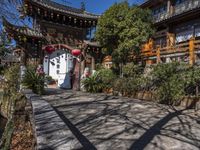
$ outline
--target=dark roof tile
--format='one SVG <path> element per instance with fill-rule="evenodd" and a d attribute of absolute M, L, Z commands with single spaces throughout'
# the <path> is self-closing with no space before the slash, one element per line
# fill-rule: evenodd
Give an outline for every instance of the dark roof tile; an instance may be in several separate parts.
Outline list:
<path fill-rule="evenodd" d="M 41 7 L 46 7 L 46 8 L 61 12 L 61 13 L 65 13 L 66 14 L 75 16 L 84 18 L 89 19 L 97 19 L 101 16 L 100 15 L 96 15 L 85 11 L 81 9 L 75 8 L 68 6 L 64 6 L 66 5 L 59 4 L 50 0 L 27 0 L 27 1 L 32 3 L 33 5 L 34 3 L 43 6 Z"/>

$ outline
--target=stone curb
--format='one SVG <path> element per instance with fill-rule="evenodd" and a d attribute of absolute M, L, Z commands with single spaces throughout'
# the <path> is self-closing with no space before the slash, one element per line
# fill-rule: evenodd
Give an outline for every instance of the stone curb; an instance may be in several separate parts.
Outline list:
<path fill-rule="evenodd" d="M 70 150 L 72 146 L 75 143 L 79 143 L 76 139 L 75 137 L 63 121 L 59 116 L 51 105 L 40 97 L 39 95 L 35 94 L 30 90 L 23 90 L 22 92 L 30 102 L 32 106 L 33 115 L 34 127 L 34 131 L 36 135 L 36 139 L 37 143 L 36 149 L 41 150 Z"/>

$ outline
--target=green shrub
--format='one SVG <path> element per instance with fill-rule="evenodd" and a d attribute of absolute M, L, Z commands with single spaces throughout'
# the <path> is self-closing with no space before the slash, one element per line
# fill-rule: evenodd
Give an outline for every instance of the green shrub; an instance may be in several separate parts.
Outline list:
<path fill-rule="evenodd" d="M 20 67 L 19 65 L 14 65 L 5 70 L 5 81 L 3 81 L 3 88 L 2 97 L 1 112 L 5 118 L 6 116 L 8 120 L 0 143 L 0 149 L 6 149 L 4 150 L 10 149 L 10 145 L 14 128 L 14 123 L 13 119 L 15 111 L 19 111 L 20 110 L 25 109 L 26 101 L 24 95 L 23 95 L 17 91 L 19 91 Z"/>
<path fill-rule="evenodd" d="M 96 93 L 101 92 L 103 88 L 103 84 L 100 79 L 98 75 L 98 72 L 96 72 L 91 76 L 90 77 L 83 79 L 85 80 L 82 80 L 83 85 L 87 92 Z"/>
<path fill-rule="evenodd" d="M 181 101 L 181 100 L 185 94 L 184 87 L 184 82 L 180 76 L 178 75 L 180 74 L 175 74 L 169 78 L 169 80 L 161 82 L 163 83 L 161 84 L 160 84 L 155 93 L 156 93 L 156 101 L 157 99 L 160 103 L 165 104 L 171 105 L 175 104 L 180 101 Z"/>
<path fill-rule="evenodd" d="M 101 63 L 97 63 L 99 64 L 96 64 L 96 70 L 98 71 L 105 68 L 103 66 Z"/>
<path fill-rule="evenodd" d="M 47 84 L 51 84 L 55 83 L 55 81 L 52 77 L 47 75 L 46 77 L 45 75 L 45 81 Z"/>
<path fill-rule="evenodd" d="M 94 93 L 101 92 L 106 89 L 108 89 L 112 88 L 112 85 L 115 78 L 115 76 L 112 71 L 111 69 L 102 69 L 98 71 L 97 71 L 91 76 L 90 77 L 83 80 L 82 82 L 86 90 L 86 91 Z"/>
<path fill-rule="evenodd" d="M 123 66 L 123 78 L 120 78 L 114 81 L 113 88 L 114 91 L 117 91 L 127 96 L 131 96 L 135 95 L 137 91 L 141 90 L 144 85 L 144 81 L 145 81 L 143 77 L 143 67 L 142 67 L 138 65 L 132 64 L 134 63 L 130 63 Z"/>
<path fill-rule="evenodd" d="M 12 88 L 12 90 L 17 91 L 18 91 L 19 87 L 20 71 L 20 67 L 19 65 L 16 65 L 12 66 L 5 70 L 4 76 L 5 76 L 6 83 L 8 87 L 8 88 Z"/>
<path fill-rule="evenodd" d="M 4 73 L 5 68 L 4 67 L 0 65 L 0 75 L 3 75 Z"/>
<path fill-rule="evenodd" d="M 183 77 L 184 82 L 185 80 L 185 91 L 186 95 L 195 96 L 199 96 L 200 79 L 200 68 L 196 66 L 188 68 L 187 69 L 183 75 L 182 75 Z"/>
<path fill-rule="evenodd" d="M 174 63 L 160 64 L 154 66 L 150 77 L 148 77 L 150 86 L 150 90 L 153 90 L 155 94 L 155 99 L 161 103 L 167 104 L 171 105 L 177 103 L 177 101 L 180 101 L 185 94 L 185 81 L 183 78 L 183 76 L 186 70 L 187 70 L 187 66 L 176 62 L 172 62 Z"/>
<path fill-rule="evenodd" d="M 113 83 L 116 78 L 116 76 L 111 69 L 102 69 L 97 72 L 99 80 L 100 83 L 101 81 L 103 85 L 103 89 L 107 89 L 112 88 Z"/>
<path fill-rule="evenodd" d="M 143 83 L 144 85 L 143 81 L 144 82 L 142 77 L 135 78 L 131 77 L 126 78 L 124 77 L 125 78 L 120 78 L 116 80 L 115 81 L 113 85 L 113 90 L 122 93 L 122 95 L 129 96 L 134 96 L 137 92 L 141 90 Z"/>
<path fill-rule="evenodd" d="M 144 68 L 138 65 L 133 64 L 135 63 L 130 63 L 125 65 L 124 64 L 122 71 L 123 69 L 122 73 L 123 71 L 123 76 L 126 77 L 131 77 L 135 78 L 136 77 L 140 77 L 143 72 Z"/>
<path fill-rule="evenodd" d="M 45 82 L 45 78 L 44 74 L 39 74 L 37 73 L 35 68 L 33 67 L 28 67 L 26 71 L 25 70 L 25 75 L 24 75 L 22 83 L 23 85 L 24 86 L 31 89 L 34 93 L 42 95 L 44 92 Z"/>
<path fill-rule="evenodd" d="M 17 93 L 18 95 L 19 85 L 19 67 L 20 69 L 19 65 L 14 65 L 5 70 L 5 80 L 1 83 L 3 84 L 2 89 L 3 87 L 2 98 L 1 107 L 1 111 L 4 116 L 8 118 L 11 116 L 12 116 L 12 111 L 14 108 L 16 97 Z"/>

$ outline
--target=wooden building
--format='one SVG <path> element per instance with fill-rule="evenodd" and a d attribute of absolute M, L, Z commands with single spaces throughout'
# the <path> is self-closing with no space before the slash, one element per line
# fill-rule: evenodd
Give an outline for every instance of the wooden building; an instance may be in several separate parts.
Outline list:
<path fill-rule="evenodd" d="M 32 18 L 33 25 L 32 29 L 25 27 L 17 27 L 11 24 L 4 19 L 4 25 L 9 34 L 14 37 L 17 42 L 24 49 L 26 56 L 25 58 L 27 61 L 28 55 L 32 58 L 34 58 L 31 54 L 30 49 L 35 49 L 34 52 L 38 54 L 36 58 L 40 58 L 40 63 L 43 61 L 44 66 L 47 73 L 53 73 L 52 76 L 56 79 L 58 79 L 60 73 L 65 74 L 71 71 L 71 67 L 70 62 L 73 63 L 73 69 L 75 76 L 75 80 L 79 82 L 80 70 L 83 74 L 84 68 L 86 66 L 93 70 L 95 69 L 96 54 L 100 52 L 100 46 L 94 42 L 88 41 L 92 37 L 86 38 L 92 31 L 96 29 L 97 22 L 100 16 L 88 12 L 83 8 L 74 8 L 57 3 L 50 0 L 23 0 L 23 7 L 20 7 L 21 17 L 29 16 L 28 17 Z M 75 62 L 70 59 L 74 57 L 70 55 L 73 49 L 81 49 L 83 55 L 78 60 L 77 58 Z"/>
<path fill-rule="evenodd" d="M 143 46 L 142 53 L 143 60 L 145 60 L 146 64 L 165 63 L 173 61 L 182 61 L 190 63 L 192 65 L 200 62 L 200 4 L 200 0 L 148 0 L 140 6 L 145 9 L 147 8 L 151 9 L 154 21 L 154 27 L 156 28 L 156 32 L 154 36 Z"/>

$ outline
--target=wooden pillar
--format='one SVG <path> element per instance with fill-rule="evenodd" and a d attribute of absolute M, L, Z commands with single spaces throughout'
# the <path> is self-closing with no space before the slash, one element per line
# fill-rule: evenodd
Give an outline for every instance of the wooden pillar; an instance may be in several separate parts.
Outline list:
<path fill-rule="evenodd" d="M 25 66 L 26 64 L 26 57 L 25 53 L 23 49 L 21 49 L 21 57 L 20 55 L 21 59 L 20 57 L 21 61 L 21 65 Z"/>
<path fill-rule="evenodd" d="M 153 39 L 150 39 L 149 42 L 149 47 L 150 49 L 153 48 Z"/>
<path fill-rule="evenodd" d="M 39 41 L 39 64 L 42 64 L 43 66 L 44 53 L 44 51 L 42 49 L 42 41 Z"/>
<path fill-rule="evenodd" d="M 192 37 L 189 42 L 189 63 L 192 67 L 194 65 L 195 61 L 195 53 L 194 52 L 195 48 L 194 41 L 195 43 L 195 39 L 196 38 Z"/>
<path fill-rule="evenodd" d="M 95 59 L 92 55 L 92 70 L 91 71 L 95 70 Z"/>
<path fill-rule="evenodd" d="M 167 33 L 167 47 L 171 47 L 175 45 L 175 34 L 173 33 Z"/>
<path fill-rule="evenodd" d="M 86 57 L 86 52 L 84 48 L 82 54 L 83 54 L 82 58 L 83 56 L 83 61 L 81 63 L 81 76 L 84 72 L 85 68 L 85 64 L 86 60 L 85 61 Z"/>
<path fill-rule="evenodd" d="M 160 46 L 158 46 L 156 51 L 157 59 L 157 63 L 158 65 L 161 61 L 160 52 Z"/>

